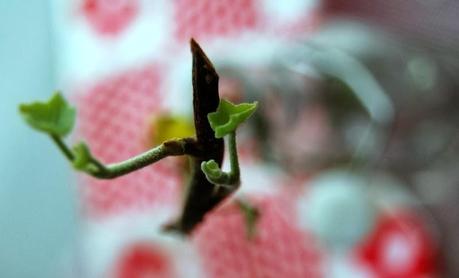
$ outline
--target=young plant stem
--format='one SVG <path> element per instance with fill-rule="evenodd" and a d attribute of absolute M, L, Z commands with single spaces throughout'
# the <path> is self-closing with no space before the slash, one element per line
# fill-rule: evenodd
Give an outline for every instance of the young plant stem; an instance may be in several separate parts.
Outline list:
<path fill-rule="evenodd" d="M 240 171 L 238 158 L 236 140 L 236 135 L 235 131 L 234 131 L 229 134 L 228 140 L 228 144 L 230 160 L 230 164 L 231 170 L 229 174 L 229 180 L 230 184 L 239 184 L 240 180 Z"/>
<path fill-rule="evenodd" d="M 228 143 L 228 145 L 230 157 L 231 173 L 232 181 L 235 182 L 239 182 L 241 174 L 240 175 L 239 164 L 239 160 L 237 156 L 236 135 L 236 131 L 234 131 L 229 134 Z"/>
<path fill-rule="evenodd" d="M 190 234 L 193 230 L 203 219 L 206 214 L 237 189 L 239 182 L 239 168 L 237 156 L 235 132 L 230 133 L 229 139 L 231 170 L 224 184 L 235 186 L 222 187 L 208 180 L 205 173 L 201 169 L 201 164 L 207 161 L 212 161 L 221 170 L 224 152 L 224 139 L 216 138 L 207 116 L 216 111 L 220 102 L 218 90 L 218 83 L 219 77 L 212 64 L 198 44 L 192 39 L 190 43 L 193 60 L 192 72 L 194 124 L 197 138 L 186 138 L 167 141 L 156 147 L 136 156 L 121 162 L 105 165 L 92 156 L 87 146 L 83 143 L 70 149 L 60 137 L 51 135 L 52 139 L 68 160 L 73 163 L 75 168 L 100 179 L 112 179 L 132 172 L 152 164 L 166 157 L 171 156 L 187 155 L 191 157 L 192 165 L 192 176 L 188 185 L 181 214 L 176 222 L 167 226 L 165 230 L 173 230 L 183 234 Z"/>
<path fill-rule="evenodd" d="M 214 160 L 220 167 L 222 163 L 224 151 L 224 140 L 216 138 L 207 118 L 208 114 L 216 111 L 220 101 L 218 90 L 218 76 L 212 64 L 198 44 L 192 39 L 190 43 L 193 60 L 192 72 L 193 92 L 194 126 L 195 125 L 198 149 L 200 150 L 198 154 L 192 156 L 192 169 L 193 173 L 189 184 L 187 188 L 187 193 L 185 197 L 181 215 L 176 222 L 165 227 L 168 230 L 172 230 L 184 234 L 189 234 L 194 228 L 198 224 L 203 220 L 205 214 L 212 209 L 231 193 L 226 190 L 221 190 L 215 191 L 215 185 L 209 182 L 204 174 L 201 170 L 201 163 L 210 160 Z"/>
<path fill-rule="evenodd" d="M 72 152 L 61 138 L 61 137 L 54 135 L 50 135 L 50 136 L 52 140 L 57 146 L 64 155 L 69 161 L 73 161 L 74 160 L 74 156 L 73 152 Z"/>
<path fill-rule="evenodd" d="M 145 167 L 169 156 L 190 155 L 197 153 L 194 146 L 196 142 L 194 138 L 182 138 L 184 139 L 169 140 L 158 146 L 138 155 L 121 162 L 105 165 L 92 157 L 90 162 L 95 166 L 92 171 L 84 171 L 88 174 L 100 179 L 111 179 L 125 175 Z M 75 158 L 74 154 L 61 138 L 57 136 L 51 136 L 52 139 L 70 162 L 73 162 Z"/>
<path fill-rule="evenodd" d="M 237 152 L 236 139 L 236 135 L 235 131 L 228 134 L 228 140 L 230 160 L 230 172 L 226 172 L 222 171 L 220 167 L 213 161 L 209 161 L 201 163 L 201 169 L 205 174 L 208 181 L 216 185 L 224 187 L 231 190 L 234 190 L 238 188 L 240 181 L 240 172 Z"/>
<path fill-rule="evenodd" d="M 160 145 L 145 152 L 121 162 L 105 165 L 101 164 L 96 160 L 93 161 L 99 171 L 90 174 L 101 179 L 111 179 L 122 176 L 145 167 L 150 165 L 160 160 L 169 156 L 178 156 L 192 153 L 190 150 L 195 142 L 193 138 L 186 138 L 167 141 Z"/>
<path fill-rule="evenodd" d="M 118 177 L 152 164 L 166 157 L 171 156 L 175 156 L 182 155 L 186 154 L 186 144 L 185 140 L 177 140 L 173 141 L 168 141 L 156 147 L 136 156 L 119 163 L 109 164 L 111 165 L 106 166 L 106 171 L 98 178 L 113 178 Z"/>

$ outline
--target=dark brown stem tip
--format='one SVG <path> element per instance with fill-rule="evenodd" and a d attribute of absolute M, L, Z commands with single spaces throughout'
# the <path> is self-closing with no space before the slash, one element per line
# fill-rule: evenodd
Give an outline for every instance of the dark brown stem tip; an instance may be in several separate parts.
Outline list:
<path fill-rule="evenodd" d="M 182 236 L 186 236 L 187 235 L 186 232 L 181 229 L 180 225 L 176 222 L 172 222 L 166 224 L 161 227 L 161 231 L 167 233 L 174 233 Z"/>
<path fill-rule="evenodd" d="M 214 67 L 212 63 L 205 53 L 202 49 L 200 45 L 193 39 L 195 38 L 191 38 L 190 41 L 190 46 L 192 54 L 195 59 L 203 60 L 203 64 L 204 64 L 209 67 L 210 70 L 215 71 Z"/>
<path fill-rule="evenodd" d="M 194 38 L 191 38 L 190 41 L 190 45 L 193 52 L 193 49 L 197 49 L 195 48 L 201 49 L 199 45 Z"/>
<path fill-rule="evenodd" d="M 194 53 L 198 53 L 199 52 L 204 53 L 202 49 L 198 43 L 196 42 L 194 38 L 191 38 L 190 41 L 191 52 L 194 54 Z"/>

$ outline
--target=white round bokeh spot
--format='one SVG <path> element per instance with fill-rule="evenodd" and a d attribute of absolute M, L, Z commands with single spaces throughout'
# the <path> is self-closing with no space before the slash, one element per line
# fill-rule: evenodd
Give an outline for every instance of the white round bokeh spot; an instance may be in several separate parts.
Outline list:
<path fill-rule="evenodd" d="M 371 230 L 374 224 L 376 212 L 364 178 L 347 172 L 335 170 L 336 171 L 327 172 L 318 176 L 311 181 L 309 190 L 300 199 L 298 203 L 298 222 L 301 227 L 312 232 L 324 243 L 328 245 L 332 248 L 347 248 L 353 246 L 367 235 Z"/>

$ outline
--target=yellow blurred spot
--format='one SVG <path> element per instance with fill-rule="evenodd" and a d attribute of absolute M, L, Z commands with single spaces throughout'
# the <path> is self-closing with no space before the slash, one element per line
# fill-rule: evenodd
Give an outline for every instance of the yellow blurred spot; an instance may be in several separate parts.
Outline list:
<path fill-rule="evenodd" d="M 181 116 L 167 114 L 163 114 L 152 118 L 150 126 L 151 126 L 151 129 L 149 138 L 152 138 L 148 141 L 153 145 L 158 145 L 168 140 L 176 138 L 191 137 L 195 135 L 193 121 L 189 118 Z"/>

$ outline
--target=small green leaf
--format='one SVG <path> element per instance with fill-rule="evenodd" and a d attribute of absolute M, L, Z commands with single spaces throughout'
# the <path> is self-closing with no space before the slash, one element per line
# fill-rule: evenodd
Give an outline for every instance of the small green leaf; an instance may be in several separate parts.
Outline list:
<path fill-rule="evenodd" d="M 217 163 L 213 160 L 208 160 L 210 161 L 202 162 L 201 164 L 201 168 L 202 170 L 208 178 L 208 179 L 215 180 L 221 178 L 221 177 L 223 174 L 223 173 Z"/>
<path fill-rule="evenodd" d="M 76 112 L 75 108 L 69 105 L 60 93 L 56 92 L 48 102 L 35 102 L 28 104 L 21 104 L 19 107 L 20 112 L 27 123 L 34 129 L 53 135 L 62 137 L 68 134 L 73 128 L 75 120 Z"/>
<path fill-rule="evenodd" d="M 260 214 L 258 209 L 247 201 L 245 200 L 237 200 L 236 202 L 240 210 L 244 217 L 246 229 L 246 234 L 248 239 L 253 239 L 253 238 L 256 234 L 256 224 L 259 218 Z"/>
<path fill-rule="evenodd" d="M 75 169 L 86 172 L 91 173 L 92 173 L 98 170 L 96 165 L 94 163 L 94 159 L 88 147 L 85 143 L 81 142 L 73 147 L 74 161 L 73 159 L 72 163 Z"/>
<path fill-rule="evenodd" d="M 216 112 L 210 113 L 208 115 L 208 119 L 212 129 L 214 130 L 216 138 L 221 138 L 226 135 L 236 130 L 239 125 L 250 117 L 255 111 L 257 106 L 257 102 L 249 103 L 244 103 L 236 105 L 228 101 L 221 99 Z"/>

